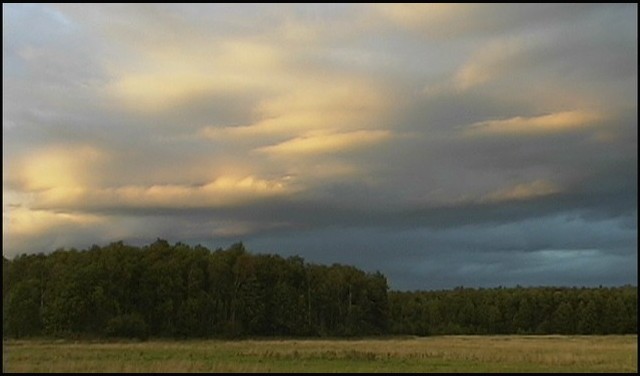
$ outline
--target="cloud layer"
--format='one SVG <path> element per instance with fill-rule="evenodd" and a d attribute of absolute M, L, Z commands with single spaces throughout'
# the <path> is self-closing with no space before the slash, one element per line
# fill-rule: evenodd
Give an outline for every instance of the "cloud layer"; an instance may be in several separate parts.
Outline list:
<path fill-rule="evenodd" d="M 252 251 L 297 254 L 315 262 L 345 262 L 387 274 L 393 288 L 558 284 L 585 285 L 636 283 L 637 272 L 637 4 L 504 5 L 447 4 L 331 5 L 181 5 L 163 4 L 91 5 L 3 4 L 3 252 L 5 256 L 122 240 L 142 244 L 158 237 L 216 247 L 243 240 Z"/>

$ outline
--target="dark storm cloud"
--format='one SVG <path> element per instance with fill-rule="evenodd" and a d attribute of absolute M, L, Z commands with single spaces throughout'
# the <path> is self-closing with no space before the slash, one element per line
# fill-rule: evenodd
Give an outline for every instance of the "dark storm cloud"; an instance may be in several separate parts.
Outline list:
<path fill-rule="evenodd" d="M 277 248 L 289 255 L 297 254 L 306 255 L 309 261 L 322 262 L 327 256 L 338 262 L 360 265 L 368 271 L 380 270 L 390 277 L 391 287 L 401 289 L 450 288 L 462 285 L 469 287 L 478 286 L 486 287 L 522 285 L 590 285 L 628 283 L 637 271 L 634 244 L 638 238 L 634 228 L 627 228 L 616 219 L 589 223 L 576 216 L 558 215 L 532 220 L 515 221 L 500 225 L 471 225 L 440 229 L 421 229 L 390 231 L 386 228 L 351 229 L 347 230 L 338 226 L 325 229 L 319 233 L 298 232 L 281 236 L 262 237 L 247 240 L 247 244 L 266 252 Z M 612 269 L 616 270 L 615 278 L 601 279 Z M 616 243 L 609 242 L 610 238 L 617 238 Z"/>

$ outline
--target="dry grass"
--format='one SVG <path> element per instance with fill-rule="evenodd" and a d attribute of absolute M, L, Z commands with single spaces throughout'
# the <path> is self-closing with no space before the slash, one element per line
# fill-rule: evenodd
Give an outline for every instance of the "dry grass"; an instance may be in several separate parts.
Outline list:
<path fill-rule="evenodd" d="M 176 341 L 122 342 L 113 343 L 99 342 L 74 342 L 47 340 L 5 341 L 3 348 L 3 372 L 130 372 L 134 373 L 179 372 L 422 372 L 637 372 L 637 335 L 623 336 L 448 336 L 402 339 L 337 340 L 302 340 Z"/>

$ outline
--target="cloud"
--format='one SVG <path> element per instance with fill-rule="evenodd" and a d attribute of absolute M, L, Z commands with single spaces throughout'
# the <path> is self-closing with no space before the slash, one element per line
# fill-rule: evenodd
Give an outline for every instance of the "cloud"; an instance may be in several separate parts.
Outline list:
<path fill-rule="evenodd" d="M 390 231 L 384 227 L 328 227 L 315 233 L 299 231 L 247 239 L 247 246 L 266 251 L 277 250 L 288 255 L 307 250 L 307 258 L 316 263 L 328 258 L 346 264 L 355 264 L 369 271 L 381 270 L 387 276 L 392 289 L 448 289 L 462 285 L 466 287 L 527 286 L 552 285 L 579 286 L 618 285 L 631 282 L 637 272 L 637 252 L 632 243 L 638 239 L 635 230 L 624 226 L 621 219 L 586 221 L 578 216 L 564 215 L 553 215 L 512 221 L 498 224 L 456 226 L 448 228 L 404 228 L 400 231 Z M 618 271 L 614 277 L 605 277 L 605 267 Z M 393 257 L 389 257 L 389 250 L 393 250 Z M 610 242 L 612 235 L 618 241 Z"/>
<path fill-rule="evenodd" d="M 284 222 L 276 222 L 272 223 L 263 221 L 259 222 L 245 221 L 223 221 L 214 225 L 213 235 L 220 238 L 231 239 L 231 240 L 239 238 L 237 237 L 254 236 L 258 233 L 267 231 L 273 231 L 279 229 L 284 229 L 292 227 L 292 224 Z"/>
<path fill-rule="evenodd" d="M 33 152 L 29 155 L 14 168 L 9 169 L 12 180 L 19 184 L 22 188 L 28 191 L 38 191 L 54 189 L 72 189 L 85 184 L 93 178 L 90 166 L 95 166 L 109 157 L 101 150 L 88 145 L 68 145 L 64 146 L 54 146 Z"/>
<path fill-rule="evenodd" d="M 380 89 L 373 83 L 328 76 L 321 80 L 313 77 L 302 79 L 285 94 L 272 96 L 263 100 L 254 110 L 259 120 L 249 125 L 225 127 L 215 126 L 206 126 L 200 130 L 200 135 L 211 140 L 243 139 L 249 137 L 262 137 L 272 135 L 304 135 L 311 132 L 352 129 L 374 126 L 381 123 L 385 117 L 388 107 Z"/>
<path fill-rule="evenodd" d="M 475 123 L 466 128 L 465 132 L 469 135 L 541 135 L 568 132 L 583 129 L 598 123 L 604 119 L 601 114 L 590 111 L 573 110 L 532 117 L 517 117 L 501 120 L 492 120 Z"/>
<path fill-rule="evenodd" d="M 494 201 L 498 202 L 500 201 L 529 199 L 561 192 L 559 188 L 551 182 L 543 180 L 537 180 L 530 183 L 524 183 L 496 191 L 487 195 L 482 199 L 490 202 Z"/>
<path fill-rule="evenodd" d="M 505 69 L 513 68 L 509 64 L 520 55 L 527 44 L 528 40 L 508 38 L 490 42 L 477 52 L 458 70 L 453 78 L 452 83 L 455 90 L 462 91 L 467 90 L 473 87 L 483 84 L 504 74 Z"/>
<path fill-rule="evenodd" d="M 91 227 L 104 221 L 104 219 L 97 215 L 82 213 L 58 212 L 43 210 L 32 210 L 22 207 L 15 207 L 8 210 L 7 217 L 6 231 L 3 225 L 3 230 L 9 238 L 15 236 L 20 237 L 37 236 L 45 232 L 67 225 L 87 227 Z"/>
<path fill-rule="evenodd" d="M 7 181 L 12 191 L 29 193 L 31 209 L 65 211 L 72 210 L 89 211 L 113 208 L 184 208 L 237 206 L 259 200 L 292 194 L 299 190 L 286 179 L 262 179 L 239 167 L 219 169 L 218 176 L 211 180 L 198 184 L 118 184 L 111 174 L 120 170 L 117 164 L 124 162 L 113 153 L 87 144 L 70 144 L 53 146 L 33 151 L 16 162 L 9 171 Z M 196 175 L 202 178 L 202 173 L 196 170 Z M 150 180 L 151 175 L 147 172 L 146 181 Z M 18 201 L 25 200 L 14 194 Z"/>
<path fill-rule="evenodd" d="M 437 39 L 469 38 L 473 37 L 497 35 L 508 33 L 513 33 L 529 29 L 533 26 L 542 27 L 557 24 L 561 20 L 566 21 L 589 12 L 597 6 L 584 4 L 509 4 L 503 4 L 499 6 L 488 4 L 410 4 L 396 3 L 394 4 L 378 4 L 373 7 L 381 17 L 405 29 L 419 33 L 426 38 Z"/>
<path fill-rule="evenodd" d="M 10 257 L 20 253 L 51 251 L 58 247 L 87 246 L 93 243 L 102 235 L 107 233 L 99 231 L 112 225 L 110 218 L 97 214 L 81 212 L 52 210 L 42 210 L 34 209 L 19 204 L 3 208 L 3 254 Z"/>
<path fill-rule="evenodd" d="M 543 108 L 559 111 L 564 108 L 585 108 L 602 110 L 603 105 L 602 96 L 609 97 L 604 107 L 614 104 L 630 103 L 636 96 L 629 97 L 638 73 L 634 63 L 638 58 L 626 46 L 637 41 L 635 30 L 630 29 L 628 22 L 621 22 L 627 10 L 625 6 L 609 7 L 605 10 L 597 7 L 576 7 L 568 5 L 559 7 L 554 15 L 553 7 L 532 7 L 531 19 L 521 25 L 526 25 L 538 15 L 549 12 L 547 20 L 537 20 L 517 33 L 500 33 L 479 37 L 465 49 L 457 52 L 458 58 L 449 64 L 450 68 L 443 71 L 438 80 L 429 77 L 423 91 L 430 97 L 457 95 L 481 90 L 481 96 L 496 97 L 502 101 L 527 102 L 532 106 L 537 105 L 539 112 Z M 496 13 L 488 15 L 489 20 L 500 12 L 515 12 L 521 15 L 527 14 L 525 7 L 515 6 L 510 11 L 508 7 L 500 7 Z M 563 22 L 550 22 L 546 28 L 541 25 L 563 14 Z M 492 7 L 484 6 L 489 13 Z M 460 43 L 450 43 L 455 46 L 464 44 Z"/>
<path fill-rule="evenodd" d="M 138 54 L 138 60 L 147 67 L 142 71 L 132 70 L 128 64 L 112 69 L 112 74 L 117 78 L 110 84 L 109 91 L 115 99 L 132 110 L 147 111 L 166 111 L 168 107 L 179 105 L 201 95 L 221 93 L 229 94 L 242 93 L 253 90 L 268 91 L 276 90 L 281 86 L 283 66 L 284 52 L 275 46 L 248 40 L 229 40 L 225 41 L 203 40 L 200 45 L 192 46 L 177 45 L 172 48 L 151 46 L 148 52 L 143 47 L 142 52 Z M 191 58 L 184 59 L 185 54 Z"/>
<path fill-rule="evenodd" d="M 223 176 L 202 186 L 194 187 L 179 185 L 157 185 L 145 187 L 135 186 L 127 186 L 97 191 L 96 201 L 118 206 L 122 205 L 136 207 L 170 207 L 174 208 L 191 207 L 205 207 L 232 206 L 266 198 L 291 194 L 293 191 L 291 187 L 286 186 L 284 182 L 261 179 L 251 176 L 241 177 Z"/>
<path fill-rule="evenodd" d="M 63 196 L 58 190 L 48 190 L 37 195 L 33 207 L 63 209 L 68 208 L 79 210 L 102 210 L 116 208 L 148 208 L 157 209 L 170 208 L 177 209 L 231 207 L 248 204 L 252 202 L 294 193 L 296 189 L 286 185 L 283 181 L 259 179 L 253 176 L 238 177 L 228 176 L 221 176 L 213 181 L 197 186 L 170 184 L 139 186 L 120 186 L 112 188 L 86 187 L 72 191 L 65 191 Z"/>
<path fill-rule="evenodd" d="M 313 132 L 305 136 L 289 140 L 275 145 L 260 148 L 256 151 L 276 156 L 291 156 L 324 153 L 333 153 L 355 148 L 370 146 L 382 142 L 391 137 L 391 132 L 384 130 L 374 130 L 372 131 L 358 131 L 343 133 L 334 133 L 330 134 L 322 132 Z"/>
<path fill-rule="evenodd" d="M 474 7 L 473 5 L 453 4 L 380 4 L 376 7 L 380 13 L 388 17 L 392 20 L 398 23 L 412 28 L 427 27 L 432 27 L 434 28 L 446 25 L 448 21 L 455 16 Z M 438 25 L 431 26 L 435 23 Z"/>
<path fill-rule="evenodd" d="M 633 281 L 637 250 L 637 5 L 620 4 L 258 4 L 240 7 L 233 4 L 30 4 L 8 4 L 3 7 L 3 210 L 4 254 L 48 250 L 60 246 L 84 247 L 117 239 L 142 245 L 159 237 L 217 247 L 245 239 L 250 249 L 300 255 L 317 263 L 344 262 L 384 272 L 403 289 L 554 281 L 560 283 Z M 578 269 L 590 271 L 582 279 Z"/>

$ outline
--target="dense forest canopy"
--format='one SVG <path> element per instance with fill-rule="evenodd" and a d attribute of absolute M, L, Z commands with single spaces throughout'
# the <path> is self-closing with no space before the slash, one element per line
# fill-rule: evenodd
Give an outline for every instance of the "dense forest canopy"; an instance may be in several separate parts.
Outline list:
<path fill-rule="evenodd" d="M 150 245 L 137 247 L 115 242 L 103 247 L 95 246 L 83 251 L 62 249 L 49 254 L 20 255 L 11 261 L 3 257 L 3 336 L 8 337 L 41 336 L 148 337 L 333 336 L 352 336 L 394 334 L 428 335 L 433 334 L 508 334 L 513 333 L 608 334 L 637 333 L 637 287 L 628 286 L 612 288 L 557 288 L 553 287 L 474 289 L 459 288 L 447 291 L 389 291 L 386 277 L 379 272 L 368 273 L 351 266 L 336 264 L 329 266 L 306 263 L 302 258 L 249 253 L 241 243 L 213 251 L 199 245 L 194 247 L 180 243 L 170 245 L 167 241 L 159 239 Z"/>

